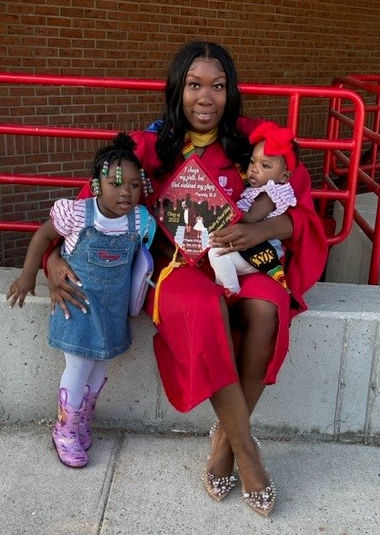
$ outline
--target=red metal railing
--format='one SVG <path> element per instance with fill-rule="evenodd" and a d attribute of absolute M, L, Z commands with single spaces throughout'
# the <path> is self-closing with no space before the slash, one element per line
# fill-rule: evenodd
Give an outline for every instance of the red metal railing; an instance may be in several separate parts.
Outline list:
<path fill-rule="evenodd" d="M 324 151 L 325 159 L 321 188 L 314 188 L 312 192 L 313 198 L 319 200 L 321 217 L 325 216 L 327 201 L 338 200 L 344 204 L 344 212 L 342 228 L 333 235 L 328 235 L 327 239 L 331 246 L 347 238 L 352 225 L 358 172 L 364 123 L 364 103 L 355 91 L 341 87 L 326 87 L 262 85 L 244 83 L 239 86 L 243 94 L 288 98 L 287 124 L 295 133 L 297 141 L 301 149 Z M 94 87 L 134 90 L 163 91 L 165 85 L 163 81 L 109 78 L 38 75 L 0 73 L 0 83 L 21 85 L 80 86 L 85 88 Z M 9 135 L 60 137 L 96 139 L 110 139 L 118 132 L 109 130 L 10 124 L 0 124 L 0 134 Z M 301 114 L 301 103 L 303 99 L 315 99 L 316 104 L 323 98 L 329 103 L 329 120 L 325 138 L 298 137 Z M 44 176 L 8 174 L 0 173 L 0 183 L 25 184 L 33 184 L 62 187 L 81 187 L 85 180 L 62 177 L 57 178 Z M 330 173 L 332 166 L 331 154 L 334 154 L 334 161 L 339 160 L 346 165 L 347 187 L 343 189 L 337 189 Z M 20 221 L 0 221 L 0 230 L 35 231 L 40 224 Z M 339 124 L 352 123 L 352 133 L 339 138 Z M 349 116 L 344 115 L 342 104 L 348 102 L 350 111 Z"/>
<path fill-rule="evenodd" d="M 368 280 L 368 284 L 379 284 L 380 257 L 380 190 L 379 185 L 380 169 L 380 75 L 352 75 L 344 77 L 335 78 L 332 85 L 338 88 L 349 88 L 359 93 L 363 100 L 364 104 L 366 125 L 363 130 L 363 149 L 367 149 L 362 154 L 358 172 L 358 179 L 359 185 L 364 185 L 367 191 L 377 196 L 376 207 L 376 214 L 373 226 L 355 208 L 353 216 L 354 220 L 357 224 L 372 242 L 372 248 Z M 348 114 L 353 113 L 352 107 L 346 106 L 343 111 Z M 352 126 L 352 120 L 349 125 Z M 365 148 L 369 145 L 369 149 Z"/>

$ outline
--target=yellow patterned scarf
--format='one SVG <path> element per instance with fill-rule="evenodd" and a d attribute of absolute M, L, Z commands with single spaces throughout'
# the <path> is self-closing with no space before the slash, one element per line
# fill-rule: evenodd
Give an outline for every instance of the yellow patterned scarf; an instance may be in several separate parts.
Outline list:
<path fill-rule="evenodd" d="M 191 131 L 187 133 L 189 136 L 194 146 L 199 147 L 204 147 L 211 144 L 212 143 L 217 139 L 218 135 L 218 130 L 216 126 L 215 128 L 208 132 L 203 134 L 198 133 Z"/>

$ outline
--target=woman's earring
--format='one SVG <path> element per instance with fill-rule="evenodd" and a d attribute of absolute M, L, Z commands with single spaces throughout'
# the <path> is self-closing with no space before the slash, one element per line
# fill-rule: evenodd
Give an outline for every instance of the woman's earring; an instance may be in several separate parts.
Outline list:
<path fill-rule="evenodd" d="M 98 197 L 99 196 L 101 195 L 101 189 L 100 182 L 99 178 L 96 177 L 92 180 L 90 188 L 93 195 Z"/>
<path fill-rule="evenodd" d="M 143 169 L 139 169 L 140 178 L 142 183 L 142 187 L 144 196 L 148 197 L 149 194 L 153 193 L 153 187 L 149 177 L 146 176 L 144 171 Z"/>

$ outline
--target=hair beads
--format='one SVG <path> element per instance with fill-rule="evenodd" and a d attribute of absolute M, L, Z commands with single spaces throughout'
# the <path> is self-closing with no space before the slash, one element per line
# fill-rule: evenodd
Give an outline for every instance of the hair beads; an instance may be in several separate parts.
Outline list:
<path fill-rule="evenodd" d="M 101 194 L 101 189 L 100 182 L 99 178 L 96 177 L 92 179 L 91 188 L 92 193 L 96 196 L 100 196 Z"/>
<path fill-rule="evenodd" d="M 121 186 L 122 184 L 122 169 L 119 162 L 116 169 L 115 178 L 115 182 L 116 186 Z"/>
<path fill-rule="evenodd" d="M 101 170 L 101 175 L 105 178 L 107 178 L 109 169 L 109 162 L 107 161 L 105 161 Z"/>
<path fill-rule="evenodd" d="M 123 175 L 122 162 L 125 161 L 133 163 L 139 171 L 143 195 L 146 197 L 153 192 L 152 184 L 149 178 L 145 176 L 145 172 L 142 168 L 141 163 L 135 152 L 136 144 L 132 138 L 125 132 L 120 132 L 113 140 L 111 144 L 103 148 L 99 149 L 96 155 L 93 166 L 93 177 L 91 185 L 92 193 L 97 196 L 101 194 L 101 180 L 109 178 L 110 172 L 110 168 L 114 169 L 116 163 L 115 176 L 112 171 L 112 179 L 114 176 L 115 185 L 120 187 L 123 183 Z"/>
<path fill-rule="evenodd" d="M 142 187 L 143 193 L 146 198 L 149 194 L 153 193 L 153 188 L 150 179 L 145 174 L 144 170 L 141 167 L 139 170 L 140 178 L 142 183 Z"/>

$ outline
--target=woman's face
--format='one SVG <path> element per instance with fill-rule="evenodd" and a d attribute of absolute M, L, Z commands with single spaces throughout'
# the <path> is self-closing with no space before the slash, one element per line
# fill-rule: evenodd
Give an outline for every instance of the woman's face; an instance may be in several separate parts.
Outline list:
<path fill-rule="evenodd" d="M 192 131 L 199 133 L 204 133 L 208 132 L 218 125 L 223 115 L 226 103 L 227 93 L 227 82 L 226 75 L 217 59 L 196 58 L 191 65 L 186 76 L 185 85 L 183 93 L 183 111 Z"/>

